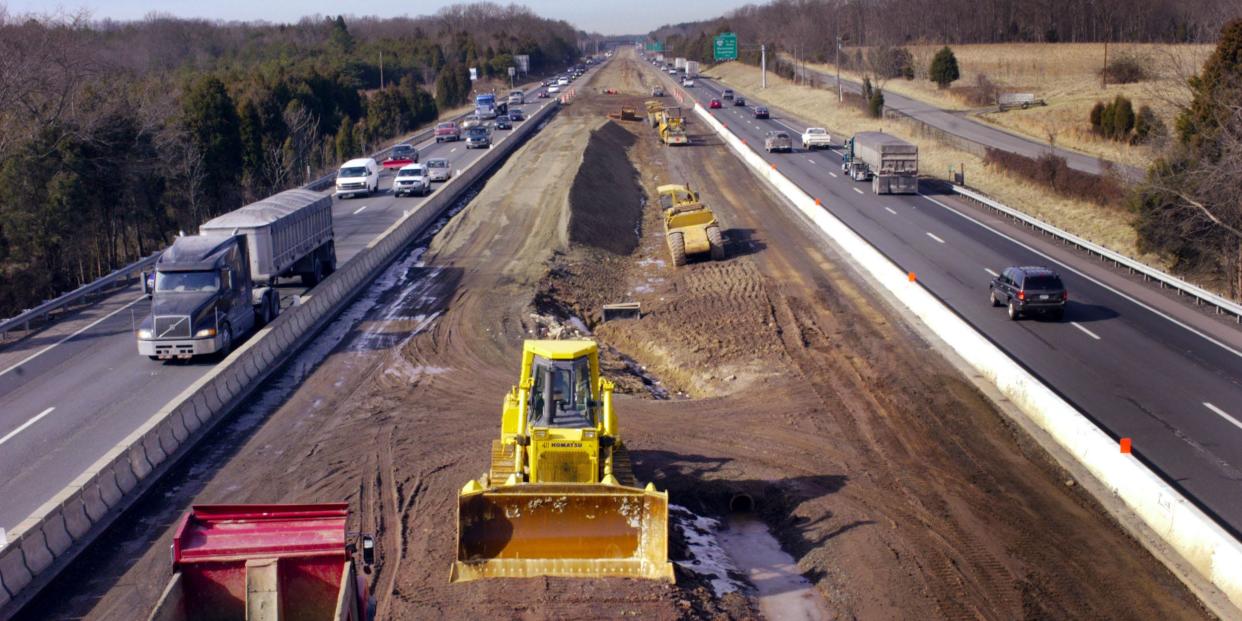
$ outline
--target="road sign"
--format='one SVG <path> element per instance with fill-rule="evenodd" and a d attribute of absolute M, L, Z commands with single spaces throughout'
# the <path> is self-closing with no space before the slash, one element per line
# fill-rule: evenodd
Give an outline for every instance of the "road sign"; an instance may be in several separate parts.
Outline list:
<path fill-rule="evenodd" d="M 519 71 L 524 74 L 528 74 L 530 67 L 530 55 L 514 55 L 514 61 Z"/>
<path fill-rule="evenodd" d="M 474 81 L 478 79 L 478 70 L 474 67 L 469 67 L 470 81 Z"/>
<path fill-rule="evenodd" d="M 719 35 L 714 38 L 714 59 L 717 61 L 732 60 L 736 60 L 738 56 L 738 46 L 736 34 L 730 32 Z"/>
<path fill-rule="evenodd" d="M 658 42 L 651 42 L 646 44 L 646 51 L 660 52 L 664 51 L 663 43 Z"/>
<path fill-rule="evenodd" d="M 516 71 L 517 70 L 513 67 L 508 67 L 508 74 L 511 78 L 515 75 Z"/>

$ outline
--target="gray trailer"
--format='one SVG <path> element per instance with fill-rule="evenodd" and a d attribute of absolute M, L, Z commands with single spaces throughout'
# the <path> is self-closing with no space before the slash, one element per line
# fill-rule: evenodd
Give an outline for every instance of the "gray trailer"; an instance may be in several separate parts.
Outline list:
<path fill-rule="evenodd" d="M 892 135 L 881 132 L 859 132 L 847 144 L 842 170 L 856 181 L 871 180 L 873 193 L 878 194 L 901 193 L 918 193 L 918 147 Z"/>
<path fill-rule="evenodd" d="M 143 277 L 144 290 L 151 298 L 151 313 L 144 319 L 136 334 L 139 354 L 158 360 L 185 359 L 208 354 L 227 355 L 237 338 L 274 319 L 280 311 L 280 300 L 274 285 L 278 278 L 297 274 L 310 287 L 336 268 L 332 226 L 331 197 L 306 190 L 289 190 L 211 220 L 200 227 L 199 235 L 179 237 L 157 260 L 152 278 Z"/>

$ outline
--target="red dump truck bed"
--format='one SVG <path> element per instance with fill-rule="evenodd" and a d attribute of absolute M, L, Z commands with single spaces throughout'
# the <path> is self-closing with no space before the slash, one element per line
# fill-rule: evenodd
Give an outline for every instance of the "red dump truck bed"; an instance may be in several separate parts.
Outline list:
<path fill-rule="evenodd" d="M 346 546 L 347 503 L 296 505 L 196 505 L 184 516 L 172 543 L 174 574 L 148 621 L 286 620 L 363 621 L 366 608 L 366 586 L 354 570 L 353 559 Z"/>

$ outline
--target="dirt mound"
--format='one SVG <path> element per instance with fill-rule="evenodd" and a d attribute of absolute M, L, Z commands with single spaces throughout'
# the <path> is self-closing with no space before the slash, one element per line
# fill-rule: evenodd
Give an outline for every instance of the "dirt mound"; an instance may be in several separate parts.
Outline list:
<path fill-rule="evenodd" d="M 569 194 L 571 212 L 569 224 L 569 238 L 571 242 L 605 250 L 617 254 L 630 254 L 637 246 L 644 195 L 638 181 L 638 174 L 626 154 L 626 150 L 635 142 L 635 136 L 614 122 L 610 121 L 592 132 Z"/>

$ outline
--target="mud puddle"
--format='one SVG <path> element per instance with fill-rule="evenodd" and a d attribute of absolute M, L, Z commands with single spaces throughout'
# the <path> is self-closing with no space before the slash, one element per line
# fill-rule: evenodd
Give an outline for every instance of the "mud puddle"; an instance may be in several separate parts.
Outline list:
<path fill-rule="evenodd" d="M 813 584 L 798 572 L 795 560 L 783 550 L 764 522 L 751 513 L 734 513 L 725 522 L 725 527 L 718 532 L 717 539 L 734 566 L 754 588 L 752 595 L 765 618 L 795 621 L 825 621 L 831 618 Z"/>

